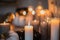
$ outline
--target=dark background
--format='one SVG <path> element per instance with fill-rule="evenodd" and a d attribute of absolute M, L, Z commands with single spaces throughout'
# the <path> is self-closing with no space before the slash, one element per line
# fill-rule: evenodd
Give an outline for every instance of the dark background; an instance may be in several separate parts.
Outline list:
<path fill-rule="evenodd" d="M 3 14 L 5 14 L 9 12 L 14 12 L 15 13 L 16 8 L 20 8 L 27 7 L 31 5 L 35 8 L 36 6 L 41 4 L 45 9 L 48 8 L 48 1 L 46 0 L 0 0 L 0 15 Z"/>

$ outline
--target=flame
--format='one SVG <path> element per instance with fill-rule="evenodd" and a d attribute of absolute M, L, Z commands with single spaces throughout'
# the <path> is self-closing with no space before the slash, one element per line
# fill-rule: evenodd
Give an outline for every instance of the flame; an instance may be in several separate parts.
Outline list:
<path fill-rule="evenodd" d="M 30 22 L 28 22 L 28 26 L 30 26 Z"/>
<path fill-rule="evenodd" d="M 26 15 L 26 11 L 23 11 L 23 15 Z"/>
<path fill-rule="evenodd" d="M 33 11 L 33 10 L 32 6 L 29 6 L 28 9 L 28 11 Z"/>
<path fill-rule="evenodd" d="M 35 11 L 32 11 L 32 15 L 35 15 Z"/>
<path fill-rule="evenodd" d="M 33 21 L 36 22 L 36 20 Z"/>
<path fill-rule="evenodd" d="M 45 12 L 46 11 L 42 10 L 41 9 L 40 14 L 45 14 Z"/>

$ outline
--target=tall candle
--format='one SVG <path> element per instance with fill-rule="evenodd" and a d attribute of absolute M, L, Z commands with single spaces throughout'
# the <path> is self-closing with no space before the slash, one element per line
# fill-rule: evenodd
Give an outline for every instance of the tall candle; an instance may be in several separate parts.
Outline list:
<path fill-rule="evenodd" d="M 59 40 L 59 20 L 57 19 L 52 19 L 51 22 L 51 40 Z"/>
<path fill-rule="evenodd" d="M 29 22 L 28 26 L 25 26 L 25 40 L 33 40 L 33 26 L 29 25 L 31 24 Z"/>

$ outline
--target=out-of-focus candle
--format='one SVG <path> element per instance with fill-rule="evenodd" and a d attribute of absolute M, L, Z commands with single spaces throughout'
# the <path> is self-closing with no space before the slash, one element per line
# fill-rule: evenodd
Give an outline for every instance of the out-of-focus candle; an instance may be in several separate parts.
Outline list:
<path fill-rule="evenodd" d="M 35 11 L 32 11 L 32 15 L 35 15 Z"/>
<path fill-rule="evenodd" d="M 26 11 L 23 11 L 23 15 L 26 15 Z"/>
<path fill-rule="evenodd" d="M 29 6 L 28 9 L 29 12 L 33 11 L 33 7 L 31 6 Z"/>
<path fill-rule="evenodd" d="M 41 10 L 40 13 L 41 16 L 44 16 L 45 15 L 45 11 L 43 10 Z"/>
<path fill-rule="evenodd" d="M 0 23 L 0 34 L 3 33 L 10 31 L 9 30 L 10 24 L 8 23 L 3 22 L 5 23 Z"/>
<path fill-rule="evenodd" d="M 55 19 L 57 18 L 51 20 L 51 40 L 59 40 L 59 19 Z"/>
<path fill-rule="evenodd" d="M 34 25 L 38 25 L 39 23 L 39 21 L 35 19 L 35 20 L 32 21 L 33 26 Z"/>
<path fill-rule="evenodd" d="M 41 10 L 40 12 L 40 16 L 42 22 L 43 21 L 45 17 L 45 10 Z"/>
<path fill-rule="evenodd" d="M 33 26 L 30 25 L 30 23 L 28 23 L 28 26 L 25 26 L 25 40 L 33 40 Z"/>
<path fill-rule="evenodd" d="M 8 25 L 10 24 L 8 23 L 2 22 L 4 23 L 0 23 L 0 25 L 5 25 L 3 26 Z"/>

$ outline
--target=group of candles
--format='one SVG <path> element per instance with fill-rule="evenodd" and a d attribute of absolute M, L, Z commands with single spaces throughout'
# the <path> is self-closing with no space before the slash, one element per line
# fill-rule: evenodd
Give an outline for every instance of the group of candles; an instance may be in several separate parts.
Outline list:
<path fill-rule="evenodd" d="M 51 26 L 51 40 L 59 40 L 59 21 L 60 23 L 59 19 L 55 18 L 53 20 L 52 18 L 50 22 Z M 29 24 L 31 23 L 29 21 L 28 25 L 27 25 L 24 27 L 25 31 L 25 40 L 33 40 L 33 26 Z M 6 23 L 4 23 L 0 24 L 0 25 L 5 26 L 3 27 L 10 25 Z"/>
<path fill-rule="evenodd" d="M 51 40 L 59 40 L 59 27 L 60 19 L 56 18 L 52 18 L 54 19 L 50 19 L 50 21 L 45 20 L 48 22 L 50 22 L 51 26 Z M 24 28 L 25 30 L 25 40 L 33 40 L 33 27 L 34 26 L 30 25 L 30 22 L 28 22 L 28 26 L 27 24 Z M 43 12 L 44 13 L 43 9 L 41 12 L 42 13 L 41 16 L 44 16 Z M 34 20 L 35 24 L 38 23 L 37 20 Z M 23 14 L 24 12 L 24 16 L 26 14 L 24 10 Z M 2 25 L 6 26 L 5 23 Z M 34 12 L 33 13 L 34 15 Z M 43 25 L 43 24 L 42 23 L 42 25 Z"/>

